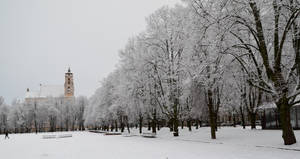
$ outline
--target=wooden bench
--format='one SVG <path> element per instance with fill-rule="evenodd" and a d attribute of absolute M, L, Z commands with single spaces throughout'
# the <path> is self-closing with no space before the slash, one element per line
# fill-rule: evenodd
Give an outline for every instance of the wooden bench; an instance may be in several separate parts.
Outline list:
<path fill-rule="evenodd" d="M 107 131 L 95 130 L 91 130 L 88 132 L 97 133 L 107 133 Z"/>
<path fill-rule="evenodd" d="M 72 137 L 72 134 L 61 134 L 59 135 L 43 135 L 42 138 L 45 139 L 50 139 L 61 138 L 65 138 Z"/>
<path fill-rule="evenodd" d="M 51 139 L 56 138 L 56 135 L 43 135 L 42 138 L 45 139 Z"/>
<path fill-rule="evenodd" d="M 60 134 L 62 135 L 58 135 L 57 138 L 65 138 L 72 137 L 72 134 Z"/>
<path fill-rule="evenodd" d="M 156 137 L 156 133 L 145 132 L 144 133 L 143 132 L 141 136 L 143 137 L 150 138 L 155 138 Z"/>
<path fill-rule="evenodd" d="M 106 132 L 105 135 L 122 135 L 122 133 L 116 132 Z"/>

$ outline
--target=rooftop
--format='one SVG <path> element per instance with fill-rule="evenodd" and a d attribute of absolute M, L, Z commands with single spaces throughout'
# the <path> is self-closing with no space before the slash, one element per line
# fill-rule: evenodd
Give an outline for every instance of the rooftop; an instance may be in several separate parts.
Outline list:
<path fill-rule="evenodd" d="M 30 90 L 26 92 L 25 97 L 26 98 L 37 98 L 54 97 L 59 97 L 64 95 L 64 86 L 62 85 L 41 85 L 39 90 L 37 91 L 30 91 Z"/>

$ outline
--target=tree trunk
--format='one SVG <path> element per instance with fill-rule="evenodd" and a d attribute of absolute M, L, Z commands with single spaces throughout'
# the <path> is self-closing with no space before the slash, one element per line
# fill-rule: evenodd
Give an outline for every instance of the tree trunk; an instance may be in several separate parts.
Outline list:
<path fill-rule="evenodd" d="M 170 119 L 169 122 L 170 133 L 171 132 L 175 131 L 174 130 L 174 126 L 173 122 L 174 124 L 173 119 Z"/>
<path fill-rule="evenodd" d="M 37 121 L 35 119 L 34 123 L 35 127 L 35 132 L 37 135 L 38 132 Z"/>
<path fill-rule="evenodd" d="M 174 121 L 173 119 L 174 125 L 174 134 L 173 132 L 174 137 L 175 137 L 179 136 L 179 132 L 178 128 L 179 124 L 178 115 L 178 110 L 177 108 L 179 104 L 179 100 L 177 97 L 174 102 L 173 111 L 174 115 L 173 113 L 174 117 Z"/>
<path fill-rule="evenodd" d="M 246 128 L 245 119 L 243 110 L 242 106 L 240 106 L 241 120 L 243 128 L 244 130 Z"/>
<path fill-rule="evenodd" d="M 75 121 L 73 121 L 72 124 L 71 130 L 74 131 L 75 129 Z"/>
<path fill-rule="evenodd" d="M 236 117 L 234 113 L 233 116 L 233 127 L 236 127 Z"/>
<path fill-rule="evenodd" d="M 121 132 L 124 132 L 125 127 L 123 121 L 121 124 Z"/>
<path fill-rule="evenodd" d="M 118 132 L 118 127 L 117 120 L 115 120 L 115 132 Z"/>
<path fill-rule="evenodd" d="M 114 128 L 113 123 L 111 125 L 111 132 L 113 132 Z"/>
<path fill-rule="evenodd" d="M 128 121 L 126 125 L 128 126 L 127 127 L 128 133 L 130 133 L 130 127 Z"/>
<path fill-rule="evenodd" d="M 82 131 L 85 130 L 84 124 L 84 120 L 81 120 L 80 127 L 81 132 Z"/>
<path fill-rule="evenodd" d="M 212 139 L 216 139 L 216 132 L 215 128 L 216 128 L 214 113 L 210 112 L 209 117 L 210 115 L 209 119 L 210 117 L 210 121 L 211 133 L 211 137 Z"/>
<path fill-rule="evenodd" d="M 191 119 L 188 119 L 187 122 L 187 126 L 190 132 L 191 130 L 192 132 L 192 126 L 191 128 L 192 123 L 191 125 Z"/>
<path fill-rule="evenodd" d="M 215 121 L 215 130 L 217 133 L 218 129 L 218 117 L 216 112 L 214 112 L 215 118 L 214 117 Z M 219 127 L 220 127 L 220 126 L 219 125 Z"/>
<path fill-rule="evenodd" d="M 266 116 L 265 111 L 264 109 L 263 114 L 261 118 L 262 129 L 266 129 Z"/>
<path fill-rule="evenodd" d="M 152 130 L 151 129 L 151 123 L 149 118 L 148 120 L 148 131 Z"/>
<path fill-rule="evenodd" d="M 174 132 L 173 133 L 174 137 L 180 136 L 179 135 L 179 129 L 178 131 L 179 122 L 177 117 L 175 117 L 173 123 L 174 121 Z"/>
<path fill-rule="evenodd" d="M 290 106 L 288 104 L 288 100 L 284 97 L 281 99 L 280 99 L 277 106 L 279 107 L 280 113 L 280 119 L 282 130 L 282 136 L 285 145 L 291 145 L 295 143 L 296 143 L 296 139 L 293 130 L 290 120 Z"/>
<path fill-rule="evenodd" d="M 151 123 L 152 123 L 152 133 L 156 133 L 156 121 L 153 119 Z"/>
<path fill-rule="evenodd" d="M 249 112 L 251 113 L 249 113 L 250 117 L 251 125 L 251 129 L 256 129 L 256 113 Z"/>
<path fill-rule="evenodd" d="M 141 134 L 142 133 L 143 119 L 140 115 L 139 120 L 139 133 Z"/>
<path fill-rule="evenodd" d="M 184 120 L 182 120 L 181 123 L 181 129 L 184 129 Z"/>
<path fill-rule="evenodd" d="M 213 102 L 213 93 L 211 89 L 208 89 L 207 94 L 207 103 L 209 114 L 209 119 L 211 130 L 211 137 L 212 139 L 216 139 L 216 131 L 217 123 L 216 125 L 217 117 L 217 113 L 216 115 L 215 110 Z"/>
<path fill-rule="evenodd" d="M 151 123 L 152 127 L 152 133 L 156 133 L 156 120 L 157 122 L 156 115 L 156 109 L 155 109 L 153 114 L 153 118 Z"/>

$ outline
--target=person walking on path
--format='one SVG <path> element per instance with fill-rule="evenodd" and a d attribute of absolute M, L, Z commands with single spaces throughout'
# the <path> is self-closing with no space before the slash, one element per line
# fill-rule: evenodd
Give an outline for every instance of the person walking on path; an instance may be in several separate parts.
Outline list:
<path fill-rule="evenodd" d="M 8 133 L 9 134 L 7 130 L 5 133 L 5 139 L 9 139 Z"/>

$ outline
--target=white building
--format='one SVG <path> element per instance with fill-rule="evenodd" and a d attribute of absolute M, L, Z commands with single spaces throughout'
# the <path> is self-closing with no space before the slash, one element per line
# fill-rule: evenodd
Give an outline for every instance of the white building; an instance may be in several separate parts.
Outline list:
<path fill-rule="evenodd" d="M 25 95 L 25 102 L 36 101 L 43 101 L 48 99 L 49 98 L 56 98 L 61 97 L 70 98 L 74 97 L 74 89 L 73 74 L 69 68 L 67 73 L 65 73 L 65 81 L 64 85 L 46 85 L 40 84 L 40 86 L 39 90 L 31 91 L 28 87 Z"/>

